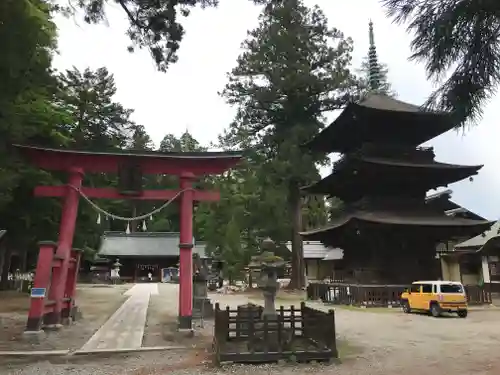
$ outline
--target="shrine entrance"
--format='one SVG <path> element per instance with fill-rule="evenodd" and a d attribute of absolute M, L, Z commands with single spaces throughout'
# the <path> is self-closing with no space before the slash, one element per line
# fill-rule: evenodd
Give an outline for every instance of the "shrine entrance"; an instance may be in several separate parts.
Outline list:
<path fill-rule="evenodd" d="M 141 220 L 142 216 L 131 218 L 115 216 L 100 209 L 91 199 L 129 199 L 167 201 L 164 205 L 150 213 L 142 215 L 146 218 L 162 209 L 176 199 L 180 198 L 180 215 L 179 268 L 180 272 L 178 324 L 181 329 L 192 329 L 192 284 L 193 212 L 193 201 L 218 201 L 219 193 L 215 191 L 204 191 L 193 189 L 192 184 L 199 177 L 212 174 L 220 174 L 229 169 L 241 160 L 242 156 L 240 152 L 217 152 L 171 153 L 150 152 L 144 153 L 122 152 L 94 152 L 44 148 L 29 146 L 15 145 L 16 149 L 33 164 L 45 170 L 66 172 L 68 176 L 68 184 L 59 186 L 40 186 L 34 189 L 37 197 L 60 197 L 63 201 L 62 214 L 58 242 L 40 242 L 40 250 L 32 292 L 26 331 L 38 331 L 44 326 L 56 327 L 76 316 L 77 305 L 75 299 L 76 284 L 79 266 L 80 252 L 72 248 L 80 196 L 98 211 L 124 221 Z M 142 190 L 143 175 L 162 174 L 175 175 L 179 177 L 179 190 Z M 83 182 L 85 173 L 116 173 L 119 177 L 119 187 L 84 187 Z"/>

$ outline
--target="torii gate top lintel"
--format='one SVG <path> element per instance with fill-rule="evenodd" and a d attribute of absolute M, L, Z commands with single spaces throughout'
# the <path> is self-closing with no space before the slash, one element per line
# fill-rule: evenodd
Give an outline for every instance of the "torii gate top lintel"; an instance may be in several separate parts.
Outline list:
<path fill-rule="evenodd" d="M 180 175 L 184 173 L 191 173 L 196 176 L 215 174 L 220 174 L 237 164 L 242 158 L 242 153 L 238 151 L 218 152 L 176 152 L 138 151 L 118 151 L 106 152 L 80 151 L 23 145 L 17 145 L 13 146 L 34 164 L 43 169 L 49 170 L 68 171 L 72 168 L 77 167 L 82 168 L 84 172 L 95 173 L 116 173 L 122 164 L 133 163 L 139 166 L 143 174 L 163 174 Z"/>

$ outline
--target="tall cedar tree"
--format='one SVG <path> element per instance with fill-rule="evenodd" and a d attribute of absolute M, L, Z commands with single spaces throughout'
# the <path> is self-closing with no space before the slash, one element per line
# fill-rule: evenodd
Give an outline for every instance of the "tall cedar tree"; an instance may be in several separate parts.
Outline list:
<path fill-rule="evenodd" d="M 63 96 L 62 100 L 66 108 L 70 109 L 76 121 L 68 125 L 73 141 L 71 146 L 79 149 L 96 150 L 100 151 L 127 147 L 127 139 L 137 128 L 130 118 L 133 111 L 125 108 L 119 103 L 115 102 L 113 98 L 117 90 L 113 75 L 108 72 L 106 68 L 100 68 L 94 71 L 88 68 L 82 72 L 74 68 L 60 75 L 60 79 L 63 91 Z"/>
<path fill-rule="evenodd" d="M 147 48 L 150 52 L 160 71 L 166 71 L 170 64 L 178 61 L 177 52 L 185 31 L 179 20 L 179 15 L 184 18 L 189 16 L 191 10 L 196 7 L 204 8 L 217 6 L 220 0 L 69 0 L 73 5 L 85 9 L 85 21 L 89 23 L 100 23 L 106 20 L 106 5 L 115 3 L 119 5 L 128 19 L 130 25 L 127 33 L 132 43 L 128 48 L 132 53 L 135 48 Z M 256 4 L 280 3 L 284 0 L 249 0 Z M 71 11 L 71 6 L 65 9 Z"/>
<path fill-rule="evenodd" d="M 484 105 L 495 93 L 500 81 L 500 1 L 494 0 L 383 0 L 389 15 L 399 23 L 407 23 L 409 32 L 414 35 L 411 46 L 413 52 L 411 59 L 425 63 L 426 70 L 429 78 L 441 82 L 441 86 L 430 96 L 427 105 L 436 109 L 453 111 L 458 127 L 480 119 Z M 444 80 L 440 80 L 445 76 L 449 76 Z"/>
<path fill-rule="evenodd" d="M 302 242 L 299 233 L 302 229 L 300 185 L 305 185 L 320 177 L 315 162 L 324 161 L 299 149 L 299 145 L 314 137 L 323 126 L 323 113 L 341 108 L 350 98 L 351 92 L 357 84 L 349 69 L 351 61 L 352 41 L 345 38 L 339 30 L 328 27 L 327 19 L 318 7 L 308 8 L 299 0 L 286 0 L 277 5 L 267 5 L 261 15 L 259 26 L 250 32 L 243 44 L 244 51 L 237 60 L 238 66 L 229 74 L 229 82 L 222 94 L 229 103 L 237 106 L 237 115 L 228 135 L 232 139 L 250 138 L 253 149 L 265 155 L 267 160 L 261 170 L 269 187 L 282 186 L 286 188 L 288 215 L 292 224 L 292 273 L 291 288 L 304 287 L 304 268 Z"/>

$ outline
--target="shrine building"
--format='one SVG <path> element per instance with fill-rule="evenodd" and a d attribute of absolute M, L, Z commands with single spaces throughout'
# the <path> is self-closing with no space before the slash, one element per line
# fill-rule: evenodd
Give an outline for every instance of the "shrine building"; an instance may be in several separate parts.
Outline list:
<path fill-rule="evenodd" d="M 121 264 L 120 269 L 120 279 L 126 282 L 135 282 L 148 281 L 148 274 L 151 273 L 153 282 L 163 282 L 165 277 L 163 269 L 178 268 L 179 264 L 180 250 L 179 251 L 180 234 L 175 232 L 136 232 L 128 234 L 124 232 L 105 232 L 102 237 L 99 249 L 97 254 L 99 258 L 108 260 L 107 265 L 111 268 L 113 263 L 117 261 Z M 197 253 L 203 261 L 208 259 L 205 252 L 205 243 L 201 242 L 196 242 L 193 237 L 193 253 Z"/>

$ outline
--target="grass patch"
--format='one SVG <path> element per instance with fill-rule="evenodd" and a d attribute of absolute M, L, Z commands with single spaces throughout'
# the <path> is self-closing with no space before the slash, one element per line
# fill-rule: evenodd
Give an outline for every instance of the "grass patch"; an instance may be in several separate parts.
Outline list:
<path fill-rule="evenodd" d="M 0 291 L 0 313 L 13 313 L 18 312 L 23 313 L 29 310 L 30 303 L 30 299 L 29 294 L 12 291 Z"/>

